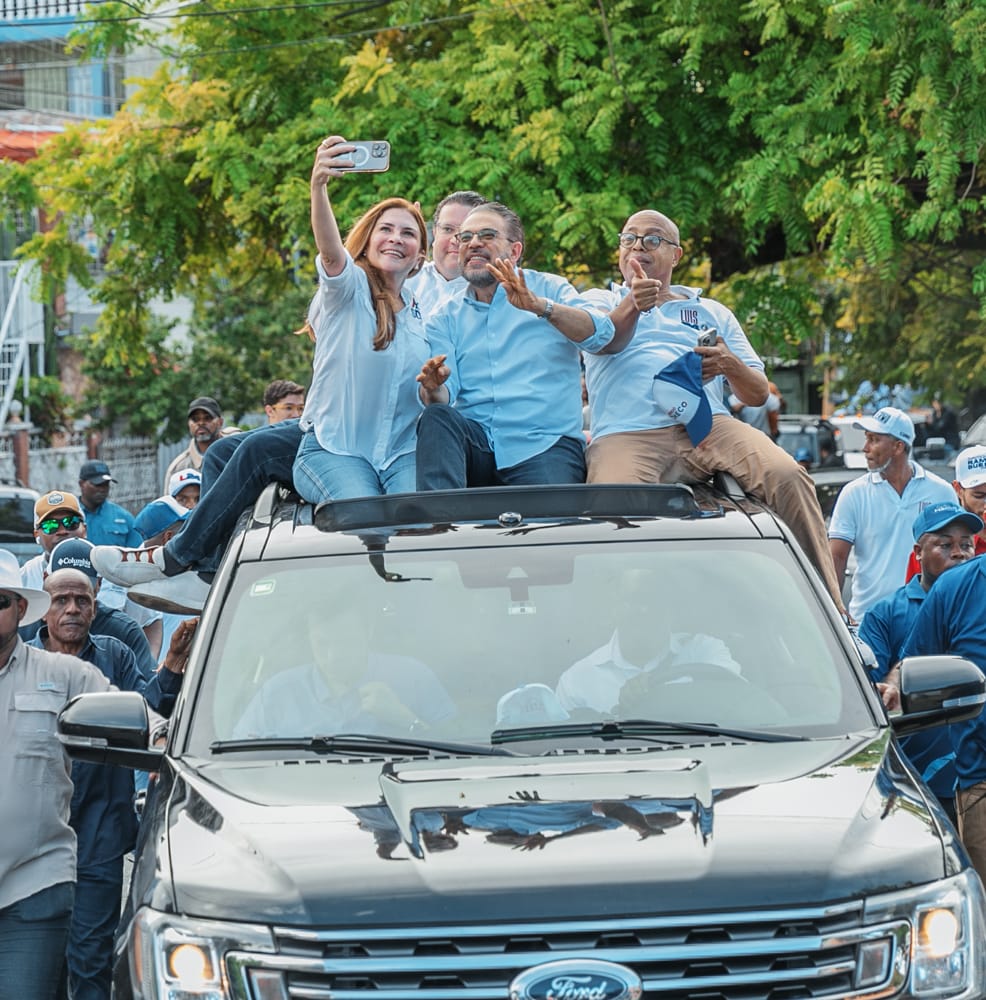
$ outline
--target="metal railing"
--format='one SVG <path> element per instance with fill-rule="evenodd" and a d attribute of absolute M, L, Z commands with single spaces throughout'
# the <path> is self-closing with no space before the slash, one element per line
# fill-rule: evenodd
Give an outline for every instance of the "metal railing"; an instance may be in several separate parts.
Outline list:
<path fill-rule="evenodd" d="M 3 316 L 0 322 L 0 427 L 6 424 L 15 392 L 18 378 L 22 376 L 26 388 L 30 377 L 30 344 L 43 344 L 44 334 L 43 306 L 31 296 L 31 289 L 37 266 L 30 264 L 19 264 L 13 261 L 0 261 L 0 302 L 4 303 Z M 39 349 L 38 366 L 40 375 L 41 353 Z M 25 419 L 29 419 L 29 413 L 24 413 Z"/>

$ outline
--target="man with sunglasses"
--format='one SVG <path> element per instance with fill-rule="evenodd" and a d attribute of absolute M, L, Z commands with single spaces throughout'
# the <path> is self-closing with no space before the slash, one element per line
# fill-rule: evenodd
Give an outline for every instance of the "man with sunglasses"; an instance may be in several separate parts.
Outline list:
<path fill-rule="evenodd" d="M 35 539 L 43 551 L 24 564 L 20 571 L 24 586 L 40 590 L 43 586 L 45 571 L 51 551 L 61 541 L 69 537 L 82 538 L 87 536 L 86 519 L 78 499 L 67 491 L 53 490 L 42 495 L 35 503 Z"/>
<path fill-rule="evenodd" d="M 50 491 L 39 498 L 35 506 L 36 539 L 43 551 L 20 569 L 23 586 L 41 590 L 47 574 L 55 568 L 52 562 L 61 543 L 70 539 L 77 548 L 65 547 L 63 551 L 72 553 L 73 560 L 79 558 L 81 553 L 87 553 L 93 546 L 87 539 L 87 525 L 78 501 L 72 494 L 62 491 Z M 124 612 L 115 600 L 97 599 L 97 621 L 94 631 L 118 638 L 132 649 L 143 674 L 149 678 L 157 668 L 157 661 L 144 630 L 134 617 Z M 21 628 L 21 637 L 29 642 L 38 630 L 37 624 L 29 624 Z M 161 618 L 158 614 L 154 621 L 160 624 Z M 146 609 L 137 608 L 141 613 Z M 159 631 L 164 627 L 158 624 Z"/>
<path fill-rule="evenodd" d="M 426 362 L 417 378 L 425 410 L 419 419 L 416 450 L 418 490 L 448 489 L 481 486 L 583 482 L 586 475 L 582 427 L 580 351 L 594 353 L 611 349 L 614 326 L 604 313 L 591 307 L 565 278 L 518 267 L 524 250 L 524 233 L 520 218 L 506 206 L 492 201 L 470 211 L 459 234 L 459 262 L 468 286 L 445 301 L 425 325 L 434 356 Z"/>
<path fill-rule="evenodd" d="M 630 216 L 619 235 L 619 265 L 624 282 L 585 293 L 588 301 L 609 314 L 618 338 L 629 338 L 626 348 L 617 354 L 585 354 L 585 366 L 591 418 L 591 441 L 587 453 L 589 483 L 649 483 L 705 480 L 720 469 L 733 475 L 745 491 L 769 505 L 786 521 L 824 581 L 841 612 L 843 603 L 814 486 L 807 473 L 766 435 L 732 416 L 723 396 L 726 382 L 739 401 L 755 407 L 765 403 L 769 389 L 763 365 L 733 313 L 720 303 L 702 296 L 700 289 L 672 283 L 672 273 L 683 255 L 678 228 L 672 220 L 655 210 L 644 210 Z"/>

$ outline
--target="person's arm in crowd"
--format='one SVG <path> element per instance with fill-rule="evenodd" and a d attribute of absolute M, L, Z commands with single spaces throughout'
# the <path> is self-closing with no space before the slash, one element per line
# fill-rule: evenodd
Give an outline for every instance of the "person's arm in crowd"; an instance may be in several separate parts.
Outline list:
<path fill-rule="evenodd" d="M 142 630 L 148 642 L 152 655 L 155 660 L 159 657 L 160 653 L 163 636 L 163 618 L 158 617 L 145 624 Z"/>
<path fill-rule="evenodd" d="M 871 680 L 878 683 L 887 679 L 891 669 L 892 619 L 893 606 L 884 601 L 880 601 L 868 610 L 859 628 L 859 639 L 868 645 L 876 660 L 876 667 L 869 671 Z"/>
<path fill-rule="evenodd" d="M 853 547 L 852 543 L 840 538 L 830 538 L 829 543 L 836 574 L 836 578 L 838 585 L 841 589 L 844 583 L 846 570 L 848 562 L 849 555 Z"/>
<path fill-rule="evenodd" d="M 779 416 L 781 408 L 780 399 L 770 390 L 766 401 L 767 411 L 767 417 L 770 436 L 775 442 L 779 436 Z"/>
<path fill-rule="evenodd" d="M 341 136 L 330 136 L 319 145 L 311 176 L 311 224 L 323 268 L 328 276 L 334 277 L 342 273 L 345 265 L 345 247 L 328 196 L 327 185 L 330 178 L 342 176 L 344 172 L 336 166 L 337 159 L 347 163 L 345 153 L 352 149 Z"/>
<path fill-rule="evenodd" d="M 170 717 L 180 691 L 191 645 L 194 638 L 199 619 L 191 618 L 179 624 L 172 635 L 168 649 L 162 662 L 148 686 L 145 696 L 152 707 L 157 709 L 162 716 Z"/>

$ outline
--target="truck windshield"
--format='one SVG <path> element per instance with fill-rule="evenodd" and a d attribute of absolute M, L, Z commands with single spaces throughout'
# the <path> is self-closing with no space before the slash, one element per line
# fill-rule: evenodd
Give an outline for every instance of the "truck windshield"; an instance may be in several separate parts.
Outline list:
<path fill-rule="evenodd" d="M 216 742 L 362 733 L 489 745 L 491 732 L 571 721 L 650 719 L 811 736 L 855 732 L 875 724 L 860 694 L 860 683 L 809 585 L 783 545 L 758 541 L 755 549 L 733 541 L 697 549 L 693 543 L 548 545 L 392 553 L 379 546 L 360 556 L 324 556 L 240 565 L 207 654 L 211 660 L 196 694 L 191 740 L 198 753 Z M 559 726 L 555 733 L 592 733 L 594 727 Z"/>

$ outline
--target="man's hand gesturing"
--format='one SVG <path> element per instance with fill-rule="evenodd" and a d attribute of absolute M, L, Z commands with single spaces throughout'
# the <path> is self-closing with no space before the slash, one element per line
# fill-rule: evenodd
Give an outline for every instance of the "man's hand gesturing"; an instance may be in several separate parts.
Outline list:
<path fill-rule="evenodd" d="M 637 311 L 645 312 L 654 307 L 663 288 L 663 282 L 659 279 L 648 277 L 639 261 L 630 258 L 629 265 L 631 271 L 630 286 L 630 293 Z"/>

